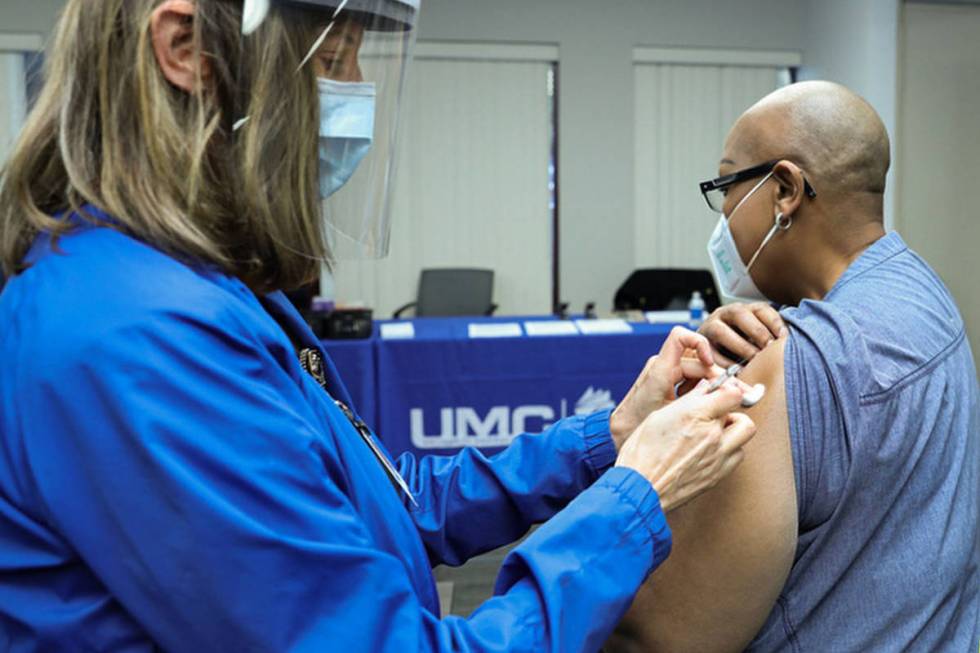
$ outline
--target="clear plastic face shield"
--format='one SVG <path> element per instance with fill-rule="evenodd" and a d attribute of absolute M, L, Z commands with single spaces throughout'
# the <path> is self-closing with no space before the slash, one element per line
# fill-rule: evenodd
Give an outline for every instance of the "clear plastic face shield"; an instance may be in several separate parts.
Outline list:
<path fill-rule="evenodd" d="M 286 3 L 318 13 L 317 37 L 304 60 L 303 66 L 313 66 L 318 77 L 320 104 L 320 134 L 310 136 L 319 138 L 320 186 L 324 232 L 332 257 L 337 260 L 352 260 L 382 258 L 388 255 L 391 223 L 391 202 L 398 158 L 396 151 L 401 103 L 407 69 L 414 49 L 420 0 L 290 0 Z M 243 33 L 247 36 L 259 27 L 276 0 L 244 0 Z"/>

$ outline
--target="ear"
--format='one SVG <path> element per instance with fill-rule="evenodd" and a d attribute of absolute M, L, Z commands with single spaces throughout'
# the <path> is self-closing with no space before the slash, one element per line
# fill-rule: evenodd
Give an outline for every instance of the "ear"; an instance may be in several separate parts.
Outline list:
<path fill-rule="evenodd" d="M 786 160 L 781 160 L 773 169 L 773 178 L 777 181 L 776 196 L 776 204 L 779 212 L 786 216 L 793 216 L 799 208 L 805 196 L 805 183 L 802 170 L 795 164 Z"/>
<path fill-rule="evenodd" d="M 153 10 L 150 21 L 150 34 L 155 55 L 164 77 L 174 86 L 190 93 L 196 90 L 198 75 L 203 79 L 207 77 L 204 59 L 196 57 L 193 41 L 193 23 L 195 12 L 195 4 L 189 0 L 165 0 Z"/>

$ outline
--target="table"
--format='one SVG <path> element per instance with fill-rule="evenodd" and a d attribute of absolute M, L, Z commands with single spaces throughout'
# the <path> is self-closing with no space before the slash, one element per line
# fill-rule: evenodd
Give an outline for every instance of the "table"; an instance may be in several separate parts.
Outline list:
<path fill-rule="evenodd" d="M 356 408 L 395 456 L 409 450 L 417 455 L 452 454 L 466 446 L 475 446 L 489 454 L 497 453 L 521 432 L 538 432 L 562 417 L 614 407 L 624 396 L 650 356 L 658 352 L 673 325 L 630 323 L 631 332 L 583 335 L 470 338 L 470 324 L 495 325 L 522 324 L 531 321 L 552 321 L 548 318 L 418 318 L 412 321 L 415 333 L 412 339 L 384 339 L 378 334 L 384 322 L 378 322 L 372 339 L 359 341 L 324 341 L 324 346 L 336 364 L 353 397 Z"/>

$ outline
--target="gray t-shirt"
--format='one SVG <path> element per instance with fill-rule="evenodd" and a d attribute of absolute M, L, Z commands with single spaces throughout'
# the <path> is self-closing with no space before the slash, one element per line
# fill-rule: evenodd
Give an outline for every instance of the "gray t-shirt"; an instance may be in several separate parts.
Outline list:
<path fill-rule="evenodd" d="M 976 370 L 960 314 L 943 282 L 894 232 L 879 240 L 854 262 L 823 301 L 806 301 L 782 312 L 791 330 L 785 353 L 786 394 L 798 500 L 799 542 L 790 576 L 770 617 L 748 650 L 809 652 L 976 651 L 980 637 L 980 540 L 977 523 L 980 512 L 980 411 Z"/>

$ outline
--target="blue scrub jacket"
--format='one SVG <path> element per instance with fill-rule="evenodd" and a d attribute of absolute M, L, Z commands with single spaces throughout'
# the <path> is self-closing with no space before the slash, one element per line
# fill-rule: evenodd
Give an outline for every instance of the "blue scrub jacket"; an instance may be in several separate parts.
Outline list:
<path fill-rule="evenodd" d="M 615 467 L 607 412 L 564 420 L 541 434 L 521 436 L 503 453 L 490 459 L 471 449 L 454 457 L 400 458 L 396 463 L 420 504 L 416 509 L 393 488 L 381 465 L 331 398 L 299 365 L 295 346 L 320 348 L 314 336 L 280 293 L 260 298 L 239 281 L 209 267 L 189 265 L 108 227 L 94 227 L 71 215 L 80 227 L 53 247 L 43 235 L 31 251 L 32 268 L 7 281 L 0 304 L 0 651 L 227 651 L 408 652 L 597 651 L 628 607 L 637 588 L 670 551 L 670 533 L 653 488 L 636 472 Z M 525 535 L 531 524 L 547 521 L 505 559 L 493 597 L 468 618 L 441 616 L 431 567 L 456 564 Z M 328 394 L 348 404 L 350 399 L 328 358 Z"/>

